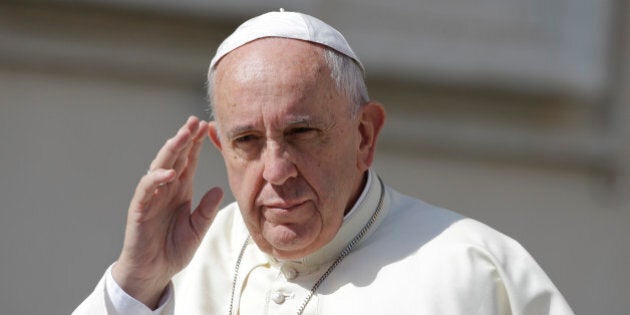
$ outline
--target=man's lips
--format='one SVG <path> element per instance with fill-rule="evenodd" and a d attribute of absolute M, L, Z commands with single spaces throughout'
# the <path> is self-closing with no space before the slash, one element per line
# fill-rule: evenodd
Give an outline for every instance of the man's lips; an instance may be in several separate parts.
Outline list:
<path fill-rule="evenodd" d="M 301 221 L 304 216 L 308 216 L 313 215 L 308 211 L 299 211 L 307 207 L 307 201 L 303 201 L 296 203 L 274 203 L 264 204 L 262 207 L 262 212 L 264 217 L 268 220 L 272 222 L 281 223 L 287 223 L 297 221 Z"/>
<path fill-rule="evenodd" d="M 275 209 L 279 210 L 290 211 L 299 207 L 305 204 L 307 202 L 305 201 L 300 201 L 298 202 L 281 202 L 265 203 L 263 204 L 263 208 L 270 209 Z"/>

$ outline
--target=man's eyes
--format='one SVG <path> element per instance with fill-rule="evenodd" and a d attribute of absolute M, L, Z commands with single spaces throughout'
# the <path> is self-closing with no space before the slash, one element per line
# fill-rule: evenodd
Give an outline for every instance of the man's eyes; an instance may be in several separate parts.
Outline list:
<path fill-rule="evenodd" d="M 285 141 L 289 141 L 301 139 L 306 139 L 315 137 L 318 133 L 318 129 L 311 127 L 297 127 L 286 131 L 284 135 Z M 261 136 L 254 134 L 246 134 L 235 137 L 232 141 L 235 145 L 239 146 L 248 145 L 252 145 L 256 143 L 261 140 Z"/>
<path fill-rule="evenodd" d="M 299 128 L 295 128 L 290 131 L 290 134 L 303 134 L 316 131 L 314 128 L 308 127 L 297 127 Z"/>
<path fill-rule="evenodd" d="M 251 142 L 258 139 L 257 138 L 257 137 L 253 135 L 242 135 L 244 136 L 237 137 L 234 141 L 234 142 L 239 143 L 246 143 Z"/>

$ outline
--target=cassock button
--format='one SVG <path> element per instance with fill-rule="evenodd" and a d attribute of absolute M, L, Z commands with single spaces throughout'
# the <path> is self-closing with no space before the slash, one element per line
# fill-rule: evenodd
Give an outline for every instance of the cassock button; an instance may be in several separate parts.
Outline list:
<path fill-rule="evenodd" d="M 272 293 L 271 298 L 276 304 L 280 304 L 284 303 L 285 299 L 285 295 L 280 292 L 276 291 Z"/>
<path fill-rule="evenodd" d="M 284 271 L 284 276 L 285 274 L 286 279 L 290 280 L 295 279 L 298 275 L 298 274 L 297 270 L 291 267 L 286 267 Z"/>

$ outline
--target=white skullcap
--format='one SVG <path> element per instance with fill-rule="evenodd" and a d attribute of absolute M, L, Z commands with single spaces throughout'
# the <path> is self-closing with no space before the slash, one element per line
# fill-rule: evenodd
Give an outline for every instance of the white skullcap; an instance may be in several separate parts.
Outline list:
<path fill-rule="evenodd" d="M 214 68 L 220 59 L 230 52 L 239 47 L 254 40 L 267 37 L 278 37 L 302 40 L 319 44 L 329 47 L 353 59 L 365 74 L 364 67 L 341 33 L 329 25 L 314 17 L 304 14 L 296 12 L 286 12 L 282 9 L 278 12 L 269 12 L 246 21 L 242 24 L 229 36 L 222 42 L 217 51 L 210 64 L 210 69 Z"/>

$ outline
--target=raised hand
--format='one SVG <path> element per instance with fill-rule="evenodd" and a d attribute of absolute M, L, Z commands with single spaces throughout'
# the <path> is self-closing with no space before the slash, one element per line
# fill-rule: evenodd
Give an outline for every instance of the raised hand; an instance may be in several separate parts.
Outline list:
<path fill-rule="evenodd" d="M 191 213 L 191 202 L 193 191 L 193 180 L 201 147 L 208 130 L 208 122 L 200 121 L 195 117 L 190 117 L 174 136 L 165 143 L 150 166 L 149 172 L 140 181 L 129 205 L 124 244 L 119 258 L 112 270 L 112 275 L 124 291 L 151 308 L 155 308 L 163 292 L 171 278 L 188 264 L 213 220 L 223 193 L 219 187 L 211 188 L 202 198 L 196 209 Z"/>

